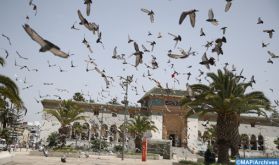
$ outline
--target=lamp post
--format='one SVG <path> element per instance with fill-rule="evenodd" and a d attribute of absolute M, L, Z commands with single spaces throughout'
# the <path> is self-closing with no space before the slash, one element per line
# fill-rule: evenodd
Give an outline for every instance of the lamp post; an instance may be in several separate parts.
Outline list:
<path fill-rule="evenodd" d="M 128 100 L 128 85 L 132 82 L 132 78 L 134 77 L 131 76 L 127 76 L 127 77 L 125 80 L 124 78 L 123 85 L 125 85 L 125 93 L 124 100 L 121 102 L 125 105 L 124 110 L 124 119 L 123 128 L 124 126 L 123 135 L 122 151 L 122 160 L 124 160 L 124 151 L 126 140 L 126 132 L 127 116 Z"/>

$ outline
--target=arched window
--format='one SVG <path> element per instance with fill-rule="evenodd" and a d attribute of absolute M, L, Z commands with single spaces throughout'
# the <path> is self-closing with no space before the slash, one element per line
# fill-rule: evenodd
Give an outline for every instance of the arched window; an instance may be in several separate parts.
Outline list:
<path fill-rule="evenodd" d="M 88 140 L 89 138 L 90 127 L 88 123 L 84 123 L 82 127 L 83 131 L 82 129 L 82 138 L 80 139 L 84 140 Z"/>
<path fill-rule="evenodd" d="M 105 124 L 103 124 L 101 128 L 101 136 L 106 139 L 108 136 L 108 126 Z"/>
<path fill-rule="evenodd" d="M 249 136 L 246 134 L 241 134 L 241 148 L 246 149 L 250 148 L 249 147 Z"/>
<path fill-rule="evenodd" d="M 258 150 L 264 150 L 264 138 L 260 133 L 258 136 Z"/>
<path fill-rule="evenodd" d="M 251 150 L 257 150 L 257 140 L 255 135 L 251 135 L 250 140 L 250 144 Z"/>
<path fill-rule="evenodd" d="M 74 139 L 79 139 L 81 132 L 81 126 L 79 122 L 74 122 L 73 126 L 72 127 L 72 134 L 71 138 Z"/>

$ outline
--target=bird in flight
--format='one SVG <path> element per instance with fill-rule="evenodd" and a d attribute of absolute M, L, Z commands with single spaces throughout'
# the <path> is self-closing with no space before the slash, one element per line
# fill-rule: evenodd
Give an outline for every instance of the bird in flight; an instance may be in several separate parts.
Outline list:
<path fill-rule="evenodd" d="M 273 29 L 269 29 L 271 30 L 263 30 L 263 32 L 265 32 L 269 34 L 269 38 L 272 38 L 273 34 L 274 31 L 275 33 L 275 30 Z"/>
<path fill-rule="evenodd" d="M 86 4 L 86 13 L 88 17 L 90 14 L 90 10 L 92 2 L 92 0 L 84 0 L 84 4 Z"/>
<path fill-rule="evenodd" d="M 8 41 L 10 46 L 11 44 L 12 46 L 10 38 L 4 34 L 2 34 L 2 37 L 6 38 Z"/>
<path fill-rule="evenodd" d="M 185 19 L 188 14 L 190 18 L 190 20 L 191 25 L 194 29 L 195 26 L 196 12 L 198 12 L 198 10 L 194 9 L 193 10 L 185 11 L 182 12 L 179 19 L 179 25 L 181 25 L 184 20 Z"/>
<path fill-rule="evenodd" d="M 136 67 L 140 64 L 138 63 L 142 63 L 143 53 L 143 52 L 139 50 L 138 44 L 135 42 L 134 43 L 134 48 L 136 52 L 132 54 L 136 56 L 135 67 Z"/>
<path fill-rule="evenodd" d="M 142 8 L 141 11 L 147 13 L 150 18 L 151 23 L 154 23 L 154 17 L 155 13 L 151 10 L 149 10 Z"/>
<path fill-rule="evenodd" d="M 37 42 L 41 47 L 39 50 L 40 52 L 44 52 L 49 51 L 55 55 L 59 57 L 66 58 L 70 57 L 69 56 L 68 54 L 60 50 L 60 48 L 54 44 L 47 40 L 46 40 L 43 38 L 38 34 L 27 24 L 26 23 L 23 27 L 26 32 L 31 38 L 33 40 Z"/>
<path fill-rule="evenodd" d="M 227 27 L 222 27 L 221 29 L 223 34 L 224 36 L 227 28 Z"/>
<path fill-rule="evenodd" d="M 269 51 L 267 51 L 268 53 L 271 57 L 272 58 L 279 58 L 279 56 L 274 54 L 273 52 Z"/>
<path fill-rule="evenodd" d="M 205 34 L 203 30 L 203 28 L 201 28 L 200 31 L 200 36 L 205 36 Z"/>
<path fill-rule="evenodd" d="M 208 60 L 206 53 L 204 53 L 204 55 L 202 57 L 202 61 L 199 63 L 202 65 L 204 65 L 208 68 L 206 69 L 210 69 L 210 65 L 214 65 L 215 63 L 215 59 L 212 57 L 211 56 Z"/>
<path fill-rule="evenodd" d="M 264 23 L 262 19 L 260 18 L 262 17 L 258 17 L 257 25 L 258 24 L 263 24 Z"/>
<path fill-rule="evenodd" d="M 93 32 L 94 35 L 97 33 L 95 32 L 99 33 L 99 25 L 98 25 L 95 23 L 91 23 L 86 20 L 81 13 L 79 9 L 78 11 L 78 15 L 80 20 L 80 24 L 79 22 L 80 25 L 84 25 L 88 30 Z"/>
<path fill-rule="evenodd" d="M 182 39 L 180 35 L 175 35 L 171 33 L 167 33 L 173 37 L 175 38 L 173 39 L 175 42 L 174 48 L 176 48 L 176 47 L 179 41 L 180 43 Z"/>
<path fill-rule="evenodd" d="M 74 23 L 71 27 L 71 29 L 76 30 L 81 30 L 77 28 L 76 29 L 75 24 L 77 22 L 74 22 Z"/>
<path fill-rule="evenodd" d="M 28 58 L 22 56 L 22 54 L 21 56 L 17 50 L 16 53 L 19 57 L 20 58 L 26 60 L 28 60 Z"/>
<path fill-rule="evenodd" d="M 212 9 L 209 9 L 208 14 L 208 18 L 209 19 L 205 20 L 216 26 L 218 25 L 218 20 L 214 18 L 214 14 Z"/>
<path fill-rule="evenodd" d="M 88 42 L 85 38 L 85 36 L 82 42 L 85 46 L 89 49 L 90 53 L 93 53 L 93 49 L 92 51 L 91 47 Z"/>
<path fill-rule="evenodd" d="M 226 0 L 225 11 L 226 12 L 228 12 L 231 7 L 232 3 L 232 0 Z"/>

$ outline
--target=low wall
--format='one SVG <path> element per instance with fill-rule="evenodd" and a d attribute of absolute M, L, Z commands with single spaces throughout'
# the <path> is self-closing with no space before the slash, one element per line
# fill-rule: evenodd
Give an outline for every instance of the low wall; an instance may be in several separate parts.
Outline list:
<path fill-rule="evenodd" d="M 62 157 L 64 154 L 67 158 L 68 157 L 78 158 L 80 155 L 80 153 L 73 153 L 61 152 L 49 151 L 48 154 L 49 157 Z M 30 151 L 29 155 L 36 156 L 44 156 L 43 152 L 35 151 Z"/>
<path fill-rule="evenodd" d="M 147 153 L 147 160 L 159 160 L 160 159 L 160 155 L 159 154 L 155 154 L 149 155 Z M 138 154 L 139 155 L 134 155 L 124 154 L 124 158 L 137 159 L 142 159 L 142 155 Z M 118 154 L 117 157 L 120 158 L 123 156 L 120 154 Z"/>

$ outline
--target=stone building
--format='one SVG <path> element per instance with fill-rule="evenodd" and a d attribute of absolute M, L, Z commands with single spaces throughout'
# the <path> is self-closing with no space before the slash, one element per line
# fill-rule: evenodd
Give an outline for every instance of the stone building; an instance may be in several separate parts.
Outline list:
<path fill-rule="evenodd" d="M 216 124 L 216 115 L 211 114 L 201 117 L 190 117 L 186 119 L 185 116 L 187 109 L 183 107 L 179 103 L 182 97 L 186 96 L 186 91 L 154 88 L 149 91 L 138 101 L 141 105 L 141 107 L 128 107 L 127 116 L 128 120 L 132 119 L 134 115 L 139 114 L 149 115 L 149 117 L 155 124 L 159 131 L 147 133 L 151 139 L 162 140 L 172 140 L 172 145 L 179 147 L 186 147 L 192 151 L 197 152 L 206 146 L 206 143 L 202 143 L 201 137 L 206 130 L 207 126 Z M 124 105 L 119 105 L 105 104 L 91 103 L 77 102 L 80 108 L 86 109 L 85 115 L 89 117 L 84 121 L 80 121 L 80 124 L 87 125 L 83 127 L 88 128 L 87 133 L 83 135 L 82 140 L 87 140 L 99 137 L 99 133 L 103 139 L 115 144 L 119 142 L 122 135 L 119 132 L 120 128 L 124 121 Z M 264 118 L 260 117 L 242 116 L 239 131 L 244 137 L 248 137 L 247 144 L 247 148 L 259 150 L 263 145 L 265 149 L 275 149 L 276 147 L 273 142 L 275 138 L 279 137 L 279 121 L 278 119 L 273 122 Z M 40 136 L 44 142 L 51 132 L 57 131 L 59 127 L 59 123 L 49 116 L 44 113 L 43 120 L 43 126 Z M 55 109 L 59 107 L 60 100 L 43 100 L 42 102 L 44 109 Z M 75 132 L 72 130 L 69 137 L 74 137 Z"/>

